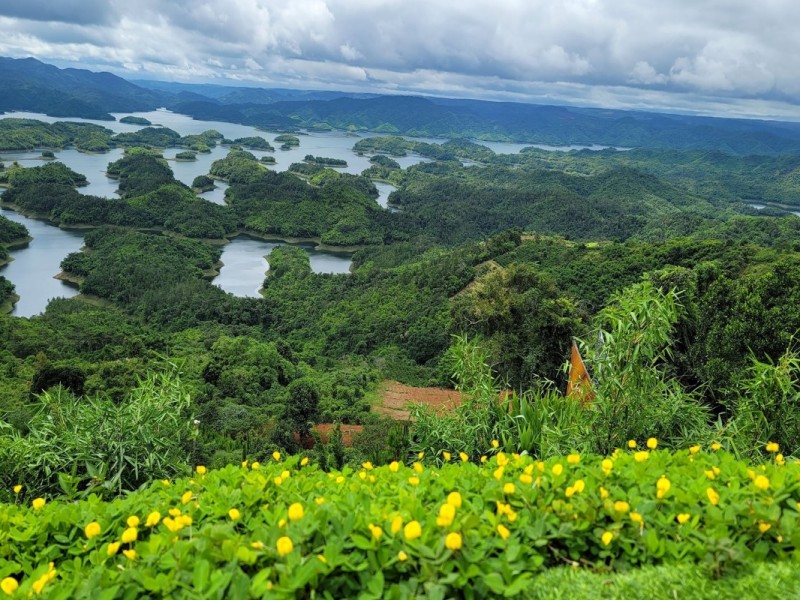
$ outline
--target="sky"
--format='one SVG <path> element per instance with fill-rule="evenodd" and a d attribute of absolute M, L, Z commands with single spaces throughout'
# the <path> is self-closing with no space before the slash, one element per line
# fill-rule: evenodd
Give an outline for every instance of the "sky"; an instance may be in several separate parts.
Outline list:
<path fill-rule="evenodd" d="M 32 57 L 58 65 L 109 71 L 127 78 L 258 86 L 416 94 L 616 108 L 650 109 L 692 113 L 800 120 L 800 0 L 321 0 L 0 0 L 0 56 Z"/>

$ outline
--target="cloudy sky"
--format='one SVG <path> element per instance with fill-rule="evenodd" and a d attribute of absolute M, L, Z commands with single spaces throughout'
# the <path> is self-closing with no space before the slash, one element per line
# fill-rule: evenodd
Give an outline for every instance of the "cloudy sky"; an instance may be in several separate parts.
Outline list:
<path fill-rule="evenodd" d="M 0 0 L 0 55 L 18 57 L 30 56 L 59 65 L 111 71 L 128 78 L 325 89 L 420 93 L 436 95 L 614 107 L 649 108 L 739 116 L 758 116 L 800 119 L 800 0 L 185 0 Z"/>

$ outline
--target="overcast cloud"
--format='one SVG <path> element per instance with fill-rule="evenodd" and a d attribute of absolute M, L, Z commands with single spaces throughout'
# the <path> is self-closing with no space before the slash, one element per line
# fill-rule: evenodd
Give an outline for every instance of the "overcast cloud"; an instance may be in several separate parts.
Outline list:
<path fill-rule="evenodd" d="M 800 16 L 798 0 L 493 0 L 489 1 L 369 0 L 0 0 L 0 55 L 37 58 L 54 64 L 112 71 L 126 77 L 221 83 L 234 80 L 251 85 L 400 92 L 599 106 L 672 109 L 720 114 L 800 118 L 800 37 L 796 32 Z"/>

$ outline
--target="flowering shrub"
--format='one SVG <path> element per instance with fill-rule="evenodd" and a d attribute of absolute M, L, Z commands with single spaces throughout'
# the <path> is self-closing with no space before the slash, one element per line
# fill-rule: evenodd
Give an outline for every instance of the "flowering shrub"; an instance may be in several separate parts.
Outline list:
<path fill-rule="evenodd" d="M 14 503 L 0 504 L 0 591 L 13 597 L 102 597 L 185 596 L 202 589 L 204 597 L 308 597 L 314 594 L 331 597 L 488 596 L 521 594 L 546 568 L 569 565 L 603 571 L 624 570 L 628 567 L 676 563 L 698 565 L 717 576 L 737 564 L 792 560 L 800 543 L 800 465 L 789 460 L 753 467 L 725 452 L 695 448 L 677 452 L 661 451 L 651 444 L 649 452 L 617 451 L 614 456 L 576 455 L 544 461 L 499 453 L 482 463 L 450 462 L 439 468 L 396 464 L 326 473 L 297 457 L 215 470 L 198 469 L 193 479 L 154 482 L 144 489 L 108 502 L 93 496 L 75 503 L 45 498 L 34 507 L 22 481 Z"/>

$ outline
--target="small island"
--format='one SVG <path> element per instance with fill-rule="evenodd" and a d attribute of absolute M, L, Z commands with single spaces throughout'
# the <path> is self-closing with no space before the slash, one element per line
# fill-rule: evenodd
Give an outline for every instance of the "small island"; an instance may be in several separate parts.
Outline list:
<path fill-rule="evenodd" d="M 144 126 L 148 126 L 152 125 L 151 121 L 145 118 L 133 116 L 126 116 L 119 119 L 120 123 L 136 125 Z"/>
<path fill-rule="evenodd" d="M 192 189 L 197 193 L 202 193 L 210 191 L 216 188 L 214 180 L 210 177 L 206 175 L 200 175 L 195 178 L 192 183 Z"/>
<path fill-rule="evenodd" d="M 197 160 L 196 152 L 189 150 L 185 150 L 187 151 L 182 151 L 177 153 L 174 160 L 184 162 L 193 161 Z"/>
<path fill-rule="evenodd" d="M 40 157 L 43 160 L 51 160 L 55 159 L 55 155 L 53 151 L 47 150 L 43 150 Z"/>
<path fill-rule="evenodd" d="M 323 166 L 341 168 L 349 166 L 346 160 L 326 157 L 316 157 L 310 154 L 309 154 L 304 157 L 304 162 Z"/>
<path fill-rule="evenodd" d="M 265 155 L 260 158 L 260 162 L 264 164 L 268 164 L 272 165 L 276 164 L 276 160 L 273 156 Z"/>
<path fill-rule="evenodd" d="M 281 150 L 288 150 L 292 148 L 300 145 L 300 141 L 298 137 L 294 135 L 288 134 L 282 134 L 277 136 L 274 140 L 277 143 L 281 143 Z"/>
<path fill-rule="evenodd" d="M 274 151 L 274 147 L 265 139 L 259 136 L 252 136 L 250 137 L 244 137 L 235 139 L 232 143 L 243 147 L 249 149 L 268 151 Z"/>

